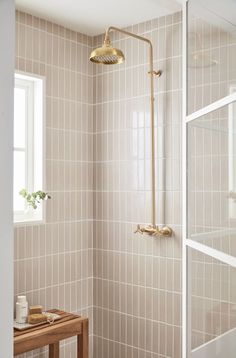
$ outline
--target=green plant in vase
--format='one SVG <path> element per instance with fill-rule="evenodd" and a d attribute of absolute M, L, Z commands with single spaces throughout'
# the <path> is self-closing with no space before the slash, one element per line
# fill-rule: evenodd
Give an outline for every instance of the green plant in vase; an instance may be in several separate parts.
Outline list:
<path fill-rule="evenodd" d="M 26 189 L 22 189 L 19 193 L 26 201 L 28 207 L 32 207 L 33 209 L 37 209 L 38 205 L 43 201 L 49 199 L 51 199 L 51 197 L 48 193 L 41 191 L 40 191 L 29 193 Z"/>

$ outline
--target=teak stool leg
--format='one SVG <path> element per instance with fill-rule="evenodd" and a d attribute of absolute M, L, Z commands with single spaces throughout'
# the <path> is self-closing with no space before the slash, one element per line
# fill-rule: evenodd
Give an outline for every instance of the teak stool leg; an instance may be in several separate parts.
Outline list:
<path fill-rule="evenodd" d="M 59 342 L 52 344 L 49 345 L 49 358 L 59 358 Z"/>
<path fill-rule="evenodd" d="M 88 358 L 88 321 L 84 321 L 86 322 L 83 322 L 83 330 L 82 334 L 78 335 L 77 338 L 77 358 Z"/>

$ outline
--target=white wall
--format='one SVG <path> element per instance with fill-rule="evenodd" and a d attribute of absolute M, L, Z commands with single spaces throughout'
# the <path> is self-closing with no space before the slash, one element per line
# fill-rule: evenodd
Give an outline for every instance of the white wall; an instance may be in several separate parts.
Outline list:
<path fill-rule="evenodd" d="M 13 0 L 0 0 L 0 174 L 0 261 L 0 283 L 1 287 L 0 302 L 0 329 L 1 333 L 0 342 L 0 358 L 9 358 L 13 357 L 12 337 L 13 305 L 13 235 L 12 212 L 12 201 L 13 155 L 13 116 L 14 60 L 14 24 L 15 16 Z"/>

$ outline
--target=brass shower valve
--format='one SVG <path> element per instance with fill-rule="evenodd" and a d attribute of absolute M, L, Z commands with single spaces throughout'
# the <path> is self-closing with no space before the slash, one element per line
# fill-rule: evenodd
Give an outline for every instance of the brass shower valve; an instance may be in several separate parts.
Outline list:
<path fill-rule="evenodd" d="M 171 237 L 172 235 L 172 229 L 166 226 L 160 228 L 157 226 L 149 225 L 145 226 L 137 225 L 137 228 L 134 233 L 146 234 L 152 236 L 158 236 Z"/>

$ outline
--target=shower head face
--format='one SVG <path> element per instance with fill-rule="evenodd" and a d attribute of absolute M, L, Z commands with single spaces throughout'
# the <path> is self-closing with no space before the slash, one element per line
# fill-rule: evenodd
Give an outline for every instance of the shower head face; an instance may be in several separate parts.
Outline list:
<path fill-rule="evenodd" d="M 109 44 L 104 43 L 104 45 L 103 46 L 92 51 L 91 56 L 90 54 L 90 59 L 93 63 L 107 65 L 119 64 L 123 62 L 125 58 L 123 53 L 121 50 L 114 48 Z"/>

